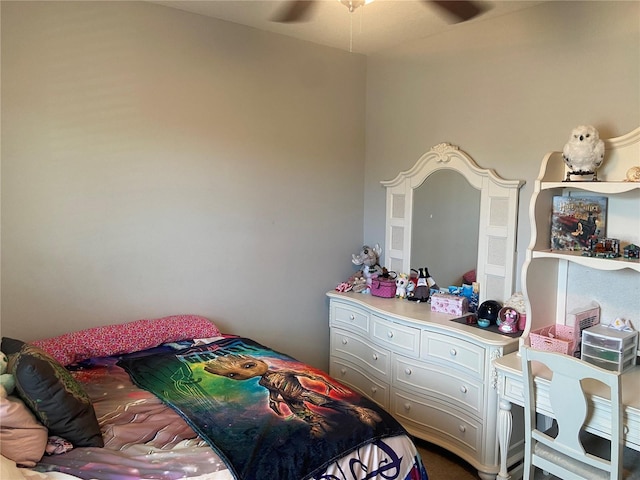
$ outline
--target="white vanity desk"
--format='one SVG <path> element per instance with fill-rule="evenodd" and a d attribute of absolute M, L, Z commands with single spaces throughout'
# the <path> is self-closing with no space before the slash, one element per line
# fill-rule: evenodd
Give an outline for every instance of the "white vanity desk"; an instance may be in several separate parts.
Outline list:
<path fill-rule="evenodd" d="M 511 411 L 512 404 L 524 406 L 524 380 L 522 376 L 521 358 L 516 352 L 495 360 L 494 365 L 499 374 L 500 411 L 498 421 L 498 434 L 500 438 L 501 445 L 506 445 L 510 442 L 511 428 L 512 424 Z M 624 430 L 625 434 L 625 445 L 640 452 L 640 364 L 622 374 L 622 401 L 625 406 Z M 592 395 L 592 401 L 593 409 L 588 420 L 588 429 L 597 432 L 601 432 L 610 435 L 610 403 L 607 389 L 593 381 L 586 390 Z M 552 412 L 548 398 L 550 371 L 538 364 L 538 370 L 534 369 L 534 374 L 543 378 L 536 382 L 537 391 L 543 400 L 542 405 L 538 413 L 550 417 Z M 507 468 L 507 457 L 501 454 L 501 468 L 497 478 L 503 480 L 512 478 Z M 522 474 L 520 469 L 511 473 L 516 477 Z M 522 453 L 522 447 L 516 451 Z"/>
<path fill-rule="evenodd" d="M 430 311 L 430 304 L 412 302 L 407 300 L 380 298 L 358 293 L 340 293 L 333 291 L 328 293 L 330 301 L 330 374 L 375 401 L 397 418 L 411 434 L 447 449 L 474 466 L 482 479 L 495 479 L 500 467 L 497 431 L 498 396 L 497 391 L 498 375 L 491 361 L 518 349 L 518 339 L 454 321 L 456 317 Z M 492 170 L 480 168 L 471 157 L 457 146 L 441 142 L 422 155 L 412 167 L 399 173 L 394 179 L 381 182 L 386 189 L 384 265 L 389 271 L 408 274 L 411 268 L 430 267 L 439 281 L 452 282 L 455 276 L 475 267 L 480 288 L 479 304 L 486 299 L 506 301 L 513 292 L 515 269 L 518 196 L 522 181 L 503 179 Z M 465 214 L 463 233 L 449 233 L 450 217 L 443 217 L 444 206 L 452 206 L 459 215 Z M 476 240 L 477 249 L 454 245 L 453 239 L 460 237 Z M 454 261 L 440 261 L 449 258 L 464 259 L 469 250 L 476 253 L 463 264 L 453 267 Z M 447 230 L 448 239 L 431 238 L 428 233 Z M 477 200 L 469 200 L 467 189 L 477 191 Z M 443 182 L 452 187 L 448 193 L 439 191 Z M 475 219 L 465 215 L 477 208 Z M 439 192 L 428 201 L 430 192 Z"/>
<path fill-rule="evenodd" d="M 406 300 L 381 298 L 359 293 L 340 293 L 332 291 L 327 294 L 330 300 L 330 374 L 373 400 L 394 415 L 412 435 L 448 449 L 474 466 L 482 479 L 494 479 L 500 467 L 497 431 L 498 396 L 497 391 L 498 376 L 492 361 L 517 350 L 519 339 L 453 321 L 456 317 L 440 313 L 431 313 L 429 304 L 411 302 Z"/>

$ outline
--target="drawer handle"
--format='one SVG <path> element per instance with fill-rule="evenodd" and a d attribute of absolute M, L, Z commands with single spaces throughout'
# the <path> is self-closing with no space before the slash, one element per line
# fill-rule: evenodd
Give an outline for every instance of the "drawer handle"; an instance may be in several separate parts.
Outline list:
<path fill-rule="evenodd" d="M 378 360 L 378 356 L 377 353 L 373 353 L 372 356 L 373 360 L 377 361 Z"/>
<path fill-rule="evenodd" d="M 412 371 L 410 368 L 406 368 L 405 370 L 405 374 L 407 375 L 411 375 Z"/>
<path fill-rule="evenodd" d="M 371 386 L 371 392 L 374 394 L 378 393 L 377 392 L 377 387 L 373 386 L 372 388 Z"/>
<path fill-rule="evenodd" d="M 467 387 L 463 385 L 460 388 L 460 392 L 465 393 L 467 393 Z"/>
<path fill-rule="evenodd" d="M 627 433 L 628 435 L 629 429 L 627 425 L 624 425 L 623 428 L 623 432 L 626 436 Z"/>
<path fill-rule="evenodd" d="M 393 331 L 389 331 L 387 335 L 389 339 L 390 338 L 393 338 L 394 334 Z"/>
<path fill-rule="evenodd" d="M 466 427 L 463 425 L 459 425 L 459 427 L 458 428 L 460 432 L 464 433 L 466 431 Z"/>
<path fill-rule="evenodd" d="M 345 345 L 348 343 L 348 340 L 345 338 L 342 339 L 342 344 Z"/>
<path fill-rule="evenodd" d="M 457 353 L 456 349 L 452 348 L 451 350 L 450 348 L 450 355 L 452 356 L 456 356 L 457 354 Z"/>
<path fill-rule="evenodd" d="M 354 314 L 350 314 L 349 317 L 349 319 L 353 321 L 354 319 L 355 321 L 355 316 Z"/>
<path fill-rule="evenodd" d="M 340 371 L 342 375 L 346 375 L 347 371 L 346 368 L 342 367 Z"/>
<path fill-rule="evenodd" d="M 405 411 L 409 411 L 411 408 L 411 404 L 409 403 L 405 403 L 404 406 Z"/>

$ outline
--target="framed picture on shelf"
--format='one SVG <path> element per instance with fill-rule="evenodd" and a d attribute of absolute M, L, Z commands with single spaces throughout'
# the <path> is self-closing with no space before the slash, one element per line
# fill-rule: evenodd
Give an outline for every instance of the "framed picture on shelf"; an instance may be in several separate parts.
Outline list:
<path fill-rule="evenodd" d="M 581 251 L 589 247 L 589 240 L 606 237 L 607 203 L 607 196 L 553 196 L 552 214 L 551 218 L 550 249 L 561 251 Z"/>

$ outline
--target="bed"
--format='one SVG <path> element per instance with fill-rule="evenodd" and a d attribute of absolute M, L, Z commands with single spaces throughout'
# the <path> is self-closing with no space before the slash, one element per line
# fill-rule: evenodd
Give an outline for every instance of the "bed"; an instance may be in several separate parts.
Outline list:
<path fill-rule="evenodd" d="M 3 337 L 1 349 L 8 359 L 8 372 L 14 376 L 16 387 L 11 395 L 0 398 L 0 446 L 2 450 L 2 478 L 132 480 L 137 479 L 254 480 L 343 480 L 370 479 L 427 480 L 427 474 L 414 443 L 400 425 L 384 410 L 319 370 L 247 338 L 222 334 L 210 320 L 190 314 L 88 329 L 30 343 Z"/>

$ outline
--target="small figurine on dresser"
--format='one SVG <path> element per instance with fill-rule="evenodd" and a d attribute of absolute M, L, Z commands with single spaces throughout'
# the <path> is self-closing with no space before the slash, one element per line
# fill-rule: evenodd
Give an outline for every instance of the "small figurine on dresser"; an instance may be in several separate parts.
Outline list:
<path fill-rule="evenodd" d="M 604 160 L 605 147 L 603 140 L 600 139 L 598 130 L 594 127 L 589 125 L 582 125 L 573 129 L 569 139 L 563 149 L 563 159 L 568 168 L 565 181 L 570 181 L 575 180 L 582 181 L 586 180 L 597 181 L 597 171 L 601 166 Z"/>
<path fill-rule="evenodd" d="M 525 300 L 522 292 L 517 292 L 512 294 L 510 298 L 505 302 L 503 308 L 509 308 L 513 310 L 518 314 L 517 323 L 517 330 L 524 331 L 526 326 L 526 318 L 527 320 Z M 499 315 L 500 318 L 500 312 Z"/>
<path fill-rule="evenodd" d="M 498 318 L 500 321 L 498 328 L 499 331 L 503 333 L 516 333 L 518 330 L 519 317 L 519 313 L 514 308 L 510 307 L 502 307 L 498 313 Z"/>

